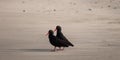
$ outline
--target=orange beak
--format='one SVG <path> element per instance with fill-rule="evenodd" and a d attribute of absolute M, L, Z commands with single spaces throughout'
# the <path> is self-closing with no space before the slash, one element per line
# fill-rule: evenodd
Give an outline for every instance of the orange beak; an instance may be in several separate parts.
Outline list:
<path fill-rule="evenodd" d="M 48 33 L 46 34 L 44 35 L 47 36 L 48 36 L 49 33 Z"/>
<path fill-rule="evenodd" d="M 58 30 L 56 29 L 55 29 L 54 32 Z"/>

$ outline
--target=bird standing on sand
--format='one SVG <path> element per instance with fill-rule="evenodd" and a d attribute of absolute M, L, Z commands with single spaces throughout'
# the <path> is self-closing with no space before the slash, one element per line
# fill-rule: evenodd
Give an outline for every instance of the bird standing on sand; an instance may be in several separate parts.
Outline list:
<path fill-rule="evenodd" d="M 64 35 L 63 35 L 61 26 L 56 26 L 56 30 L 55 28 L 54 32 L 57 31 L 57 33 L 56 37 L 63 41 L 65 41 L 68 46 L 73 46 L 71 47 L 75 46 L 69 41 L 68 40 Z M 64 47 L 63 48 L 64 50 Z"/>
<path fill-rule="evenodd" d="M 64 47 L 68 47 L 68 45 L 66 41 L 61 40 L 55 36 L 54 37 L 54 32 L 51 30 L 49 30 L 47 35 L 48 35 L 49 40 L 52 45 L 54 46 L 54 50 L 52 51 L 56 51 L 56 47 L 60 47 L 58 48 Z"/>

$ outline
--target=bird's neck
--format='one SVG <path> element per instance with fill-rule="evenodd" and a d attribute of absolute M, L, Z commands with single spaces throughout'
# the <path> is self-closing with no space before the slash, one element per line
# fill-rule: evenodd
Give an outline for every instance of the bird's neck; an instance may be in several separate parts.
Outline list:
<path fill-rule="evenodd" d="M 62 32 L 58 30 L 57 33 L 61 33 Z"/>
<path fill-rule="evenodd" d="M 61 31 L 57 31 L 57 36 L 63 35 Z"/>

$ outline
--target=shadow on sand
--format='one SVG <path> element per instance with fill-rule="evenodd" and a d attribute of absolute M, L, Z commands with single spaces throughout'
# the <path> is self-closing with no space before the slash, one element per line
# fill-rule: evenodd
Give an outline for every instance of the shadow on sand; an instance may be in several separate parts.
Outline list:
<path fill-rule="evenodd" d="M 51 49 L 13 49 L 17 51 L 28 52 L 51 52 Z"/>

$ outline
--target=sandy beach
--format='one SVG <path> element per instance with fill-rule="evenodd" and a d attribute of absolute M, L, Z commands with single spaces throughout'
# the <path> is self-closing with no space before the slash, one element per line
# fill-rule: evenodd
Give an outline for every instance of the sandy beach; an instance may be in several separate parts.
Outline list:
<path fill-rule="evenodd" d="M 6 0 L 0 0 L 0 60 L 119 60 L 120 58 L 120 16 L 120 4 L 119 0 L 100 0 L 102 1 L 96 0 L 60 0 L 62 1 L 54 0 L 27 0 L 18 0 L 20 1 L 14 0 L 10 0 L 12 1 Z M 47 36 L 44 35 L 48 32 L 49 28 L 50 29 L 54 30 L 57 25 L 63 26 L 62 27 L 63 31 L 62 31 L 67 38 L 76 46 L 72 47 L 66 48 L 65 49 L 64 51 L 60 51 L 52 52 L 51 51 L 54 47 L 50 44 Z"/>

